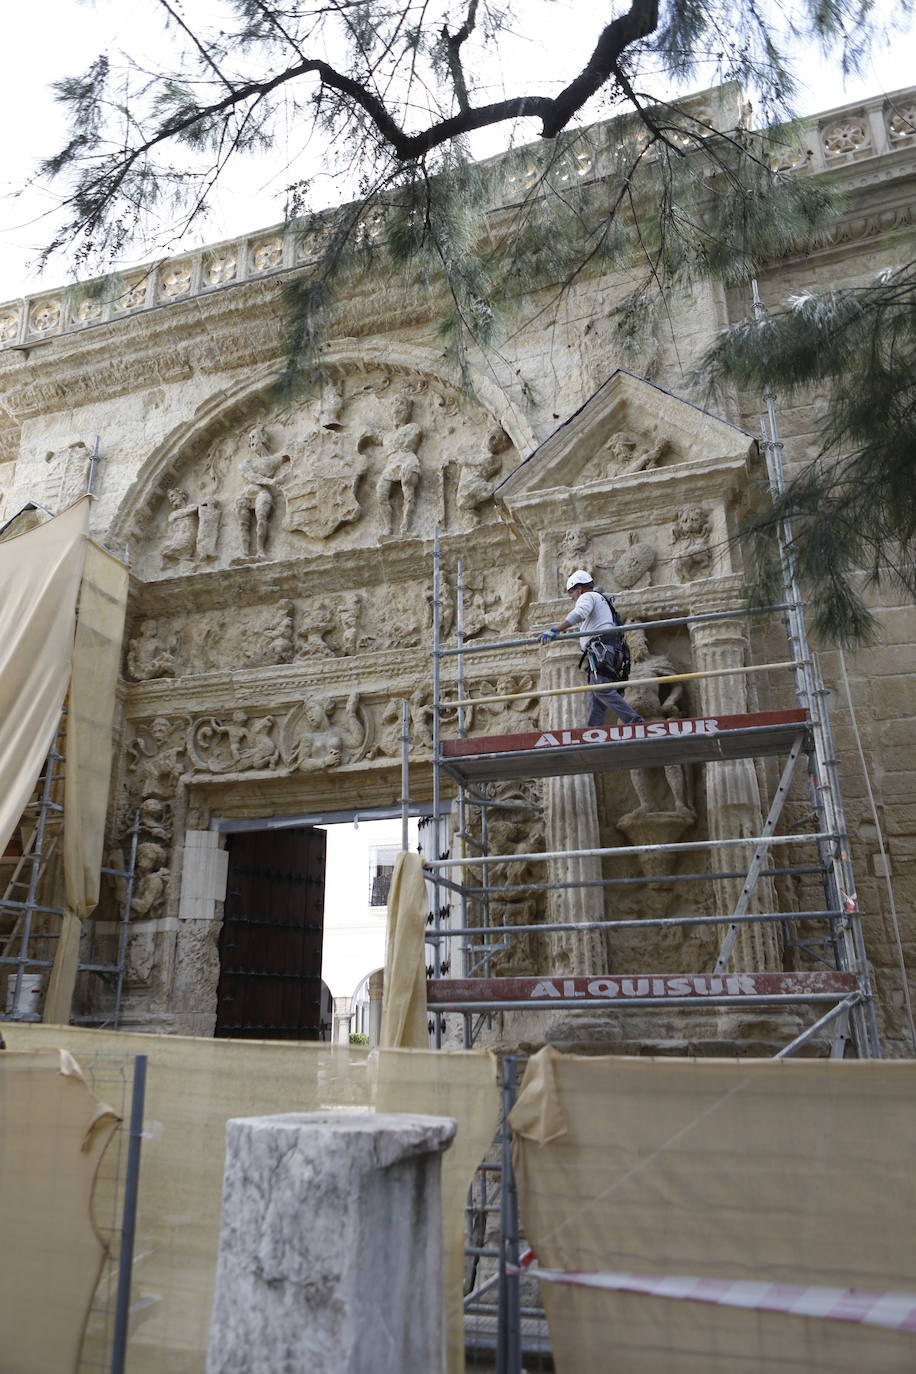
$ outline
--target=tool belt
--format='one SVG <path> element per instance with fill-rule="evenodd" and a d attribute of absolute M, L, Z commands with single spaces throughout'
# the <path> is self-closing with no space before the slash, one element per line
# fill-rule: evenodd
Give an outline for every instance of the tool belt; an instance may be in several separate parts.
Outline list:
<path fill-rule="evenodd" d="M 618 632 L 606 631 L 591 638 L 582 653 L 578 665 L 580 669 L 586 666 L 589 674 L 611 681 L 622 682 L 628 679 L 631 668 L 631 658 L 625 635 Z"/>

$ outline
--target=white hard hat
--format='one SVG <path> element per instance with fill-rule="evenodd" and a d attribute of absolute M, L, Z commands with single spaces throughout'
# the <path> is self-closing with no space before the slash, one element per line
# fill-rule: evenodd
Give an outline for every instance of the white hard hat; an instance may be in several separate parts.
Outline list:
<path fill-rule="evenodd" d="M 578 569 L 571 574 L 566 583 L 566 590 L 570 591 L 575 587 L 581 585 L 590 585 L 593 581 L 592 574 L 583 569 Z"/>

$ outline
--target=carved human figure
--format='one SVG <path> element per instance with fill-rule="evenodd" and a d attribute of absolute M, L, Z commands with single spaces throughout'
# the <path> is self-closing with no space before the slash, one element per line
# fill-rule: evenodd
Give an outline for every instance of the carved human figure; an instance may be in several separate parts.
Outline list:
<path fill-rule="evenodd" d="M 167 896 L 169 875 L 166 850 L 160 845 L 153 842 L 143 842 L 138 845 L 136 855 L 136 873 L 131 904 L 132 915 L 142 918 L 157 915 Z"/>
<path fill-rule="evenodd" d="M 464 459 L 460 461 L 456 501 L 458 509 L 479 519 L 480 508 L 492 495 L 492 483 L 499 473 L 502 465 L 501 455 L 509 446 L 511 442 L 503 429 L 498 426 L 490 430 L 487 439 L 487 453 L 475 459 Z"/>
<path fill-rule="evenodd" d="M 365 638 L 361 632 L 361 623 L 364 598 L 360 593 L 355 593 L 341 601 L 338 610 L 338 620 L 340 625 L 342 650 L 345 655 L 354 654 L 365 645 Z"/>
<path fill-rule="evenodd" d="M 415 506 L 421 470 L 417 451 L 424 435 L 420 425 L 412 421 L 413 401 L 407 393 L 400 393 L 395 399 L 393 413 L 394 428 L 385 438 L 386 461 L 377 486 L 377 500 L 380 526 L 383 533 L 389 535 L 393 533 L 395 507 L 395 490 L 399 489 L 402 502 L 400 529 L 401 538 L 406 536 Z"/>
<path fill-rule="evenodd" d="M 286 600 L 278 603 L 275 614 L 267 629 L 265 644 L 265 663 L 270 664 L 288 663 L 292 660 L 294 649 L 294 607 L 292 601 Z"/>
<path fill-rule="evenodd" d="M 679 704 L 684 692 L 683 682 L 661 684 L 655 682 L 626 687 L 626 700 L 647 722 L 676 718 L 681 713 Z M 631 657 L 631 679 L 661 677 L 675 674 L 677 670 L 666 654 L 651 654 L 645 631 L 633 629 L 627 636 Z M 653 784 L 657 769 L 631 769 L 630 776 L 639 800 L 638 811 L 642 813 L 659 809 L 659 795 Z M 692 818 L 696 815 L 687 800 L 687 775 L 683 765 L 669 765 L 663 770 L 676 810 Z"/>
<path fill-rule="evenodd" d="M 236 509 L 241 539 L 243 558 L 264 558 L 266 554 L 270 522 L 278 490 L 277 478 L 283 466 L 290 462 L 288 454 L 272 451 L 272 442 L 266 426 L 259 424 L 252 429 L 248 438 L 248 455 L 240 462 L 240 474 L 245 485 L 236 502 Z"/>
<path fill-rule="evenodd" d="M 334 610 L 328 602 L 318 601 L 308 606 L 303 614 L 306 622 L 299 632 L 299 640 L 296 658 L 301 659 L 312 655 L 327 656 L 335 656 L 335 650 L 326 642 L 325 637 L 335 629 L 336 625 Z"/>
<path fill-rule="evenodd" d="M 352 693 L 346 702 L 343 724 L 336 724 L 332 719 L 337 709 L 335 703 L 314 697 L 307 698 L 301 708 L 291 713 L 286 725 L 287 742 L 284 753 L 292 765 L 301 772 L 326 771 L 363 756 L 369 750 L 372 742 L 368 719 L 361 705 L 358 693 Z"/>
<path fill-rule="evenodd" d="M 184 773 L 186 764 L 186 749 L 184 741 L 170 743 L 179 723 L 164 717 L 156 717 L 149 728 L 150 739 L 137 738 L 130 752 L 132 756 L 132 767 L 137 770 L 138 790 L 142 796 L 169 800 L 174 797 Z"/>
<path fill-rule="evenodd" d="M 330 431 L 336 431 L 342 428 L 340 416 L 344 402 L 343 394 L 337 382 L 332 378 L 327 378 L 322 387 L 318 411 L 318 422 L 321 427 Z"/>
<path fill-rule="evenodd" d="M 274 725 L 273 715 L 253 719 L 251 725 L 247 753 L 243 756 L 247 767 L 254 769 L 274 768 L 280 761 L 279 750 L 272 736 Z"/>
<path fill-rule="evenodd" d="M 643 471 L 656 466 L 670 447 L 669 440 L 648 441 L 625 431 L 618 431 L 604 445 L 609 460 L 605 466 L 605 476 L 621 475 Z"/>
<path fill-rule="evenodd" d="M 163 567 L 194 558 L 196 552 L 198 535 L 198 504 L 189 502 L 188 493 L 179 488 L 170 488 L 167 493 L 167 499 L 171 509 L 167 519 L 166 536 L 160 551 L 161 562 Z"/>
<path fill-rule="evenodd" d="M 531 590 L 526 580 L 514 569 L 509 569 L 503 576 L 498 586 L 498 602 L 497 617 L 504 629 L 515 631 L 520 630 L 525 609 L 531 597 Z"/>
<path fill-rule="evenodd" d="M 156 798 L 146 798 L 139 807 L 139 823 L 141 833 L 154 840 L 159 840 L 169 843 L 172 837 L 171 809 L 166 801 Z"/>
<path fill-rule="evenodd" d="M 447 638 L 451 632 L 454 625 L 456 612 L 455 600 L 447 579 L 444 575 L 440 580 L 440 602 L 439 606 L 440 622 L 440 633 L 443 640 Z M 434 599 L 433 588 L 430 584 L 424 589 L 425 619 L 426 628 L 431 632 L 434 621 Z"/>
<path fill-rule="evenodd" d="M 675 573 L 682 582 L 691 582 L 709 574 L 712 563 L 711 530 L 708 514 L 700 506 L 689 506 L 680 512 L 672 528 L 672 544 L 676 551 L 674 562 Z"/>
<path fill-rule="evenodd" d="M 241 773 L 253 770 L 267 770 L 275 768 L 280 760 L 280 750 L 273 737 L 274 717 L 267 716 L 250 721 L 247 712 L 237 709 L 227 720 L 211 717 L 198 721 L 193 728 L 190 738 L 190 752 L 196 766 L 207 771 L 224 775 Z"/>
<path fill-rule="evenodd" d="M 537 727 L 534 715 L 538 702 L 537 695 L 531 695 L 518 700 L 491 703 L 486 706 L 487 718 L 485 729 L 487 734 L 504 735 L 529 732 Z M 505 674 L 497 679 L 495 685 L 485 681 L 476 695 L 516 695 L 534 687 L 532 677 L 513 677 Z"/>
<path fill-rule="evenodd" d="M 159 678 L 172 677 L 176 675 L 177 664 L 175 652 L 160 640 L 158 622 L 154 619 L 149 619 L 142 622 L 135 637 L 128 642 L 127 663 L 128 674 L 136 681 L 144 681 Z"/>

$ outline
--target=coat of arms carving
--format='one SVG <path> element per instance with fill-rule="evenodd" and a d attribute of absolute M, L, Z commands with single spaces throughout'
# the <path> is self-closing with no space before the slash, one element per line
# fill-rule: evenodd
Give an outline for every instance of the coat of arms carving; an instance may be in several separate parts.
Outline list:
<path fill-rule="evenodd" d="M 319 430 L 293 447 L 291 465 L 282 484 L 287 507 L 283 527 L 288 531 L 299 531 L 314 539 L 326 539 L 343 525 L 358 521 L 362 514 L 357 488 L 367 468 L 367 459 L 362 455 L 347 456 L 339 451 L 339 438 Z"/>

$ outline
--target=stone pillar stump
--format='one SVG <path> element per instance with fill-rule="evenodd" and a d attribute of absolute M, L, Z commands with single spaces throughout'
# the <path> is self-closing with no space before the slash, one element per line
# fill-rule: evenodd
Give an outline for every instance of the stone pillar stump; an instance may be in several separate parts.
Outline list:
<path fill-rule="evenodd" d="M 227 1123 L 227 1146 L 219 1256 L 207 1374 L 406 1374 L 445 1374 L 442 1292 L 440 1157 L 455 1136 L 455 1121 L 439 1117 L 365 1113 L 310 1113 L 231 1120 Z"/>

